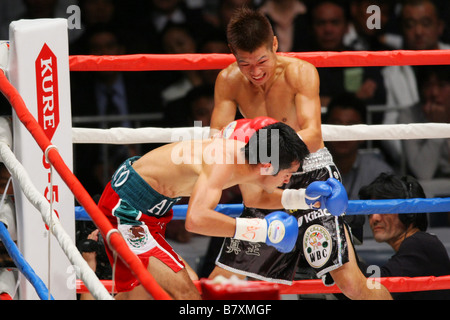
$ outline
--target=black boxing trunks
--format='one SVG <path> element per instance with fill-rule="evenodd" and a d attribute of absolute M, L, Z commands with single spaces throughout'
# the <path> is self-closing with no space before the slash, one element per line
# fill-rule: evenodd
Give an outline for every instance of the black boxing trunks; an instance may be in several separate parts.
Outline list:
<path fill-rule="evenodd" d="M 229 238 L 225 238 L 223 245 L 216 261 L 216 265 L 226 270 L 252 278 L 283 284 L 292 284 L 297 268 L 312 268 L 317 277 L 325 281 L 327 273 L 340 267 L 348 261 L 348 246 L 344 231 L 344 220 L 342 216 L 336 217 L 331 215 L 326 210 L 284 210 L 298 219 L 299 233 L 296 246 L 292 252 L 282 253 L 274 248 L 263 243 L 253 243 Z M 324 181 L 331 177 L 341 180 L 339 172 L 333 163 L 331 155 L 325 147 L 317 152 L 310 155 L 306 158 L 300 171 L 293 175 L 289 183 L 284 187 L 293 189 L 306 188 L 312 181 Z M 253 218 L 261 218 L 274 211 L 254 208 L 245 207 L 240 217 Z"/>

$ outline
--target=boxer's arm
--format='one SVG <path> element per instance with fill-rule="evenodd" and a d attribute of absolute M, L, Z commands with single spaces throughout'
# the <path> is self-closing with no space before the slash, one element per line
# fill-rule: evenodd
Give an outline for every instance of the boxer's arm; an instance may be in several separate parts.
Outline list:
<path fill-rule="evenodd" d="M 319 91 L 320 81 L 319 76 L 315 67 L 308 63 L 304 63 L 301 67 L 297 68 L 296 72 L 292 72 L 290 76 L 299 78 L 299 81 L 291 81 L 299 85 L 296 87 L 297 91 L 295 98 L 295 102 L 297 119 L 300 129 L 298 133 L 306 144 L 311 153 L 315 152 L 324 146 L 321 129 L 321 105 Z"/>
<path fill-rule="evenodd" d="M 209 236 L 224 237 L 233 237 L 235 233 L 236 225 L 235 219 L 214 210 L 219 202 L 225 185 L 232 173 L 232 165 L 222 165 L 214 164 L 204 169 L 199 176 L 190 197 L 185 223 L 185 226 L 188 231 Z"/>
<path fill-rule="evenodd" d="M 261 188 L 253 184 L 241 184 L 239 186 L 243 200 L 243 203 L 248 207 L 258 208 L 263 209 L 279 209 L 283 208 L 281 201 L 282 197 L 282 189 L 277 189 L 272 193 L 267 193 Z"/>
<path fill-rule="evenodd" d="M 225 77 L 225 70 L 218 75 L 216 81 L 215 88 L 214 103 L 214 107 L 211 119 L 210 128 L 210 136 L 212 136 L 223 128 L 231 122 L 235 120 L 237 110 L 237 106 L 232 96 L 232 90 L 228 83 Z"/>

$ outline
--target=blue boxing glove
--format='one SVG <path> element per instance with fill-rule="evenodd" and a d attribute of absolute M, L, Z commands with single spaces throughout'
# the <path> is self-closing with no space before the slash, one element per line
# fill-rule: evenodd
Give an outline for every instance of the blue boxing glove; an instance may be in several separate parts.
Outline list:
<path fill-rule="evenodd" d="M 266 244 L 275 247 L 279 251 L 285 253 L 291 252 L 294 248 L 297 240 L 298 234 L 298 223 L 296 218 L 282 211 L 277 211 L 267 215 L 264 219 L 266 220 L 268 228 L 267 233 Z"/>
<path fill-rule="evenodd" d="M 344 187 L 336 178 L 330 178 L 325 181 L 317 181 L 313 182 L 306 188 L 305 195 L 305 202 L 313 209 L 326 209 L 334 216 L 338 216 L 344 213 L 348 206 L 348 197 L 346 191 Z"/>
<path fill-rule="evenodd" d="M 268 245 L 275 247 L 279 251 L 283 253 L 291 252 L 294 248 L 298 237 L 298 224 L 296 218 L 282 211 L 277 211 L 269 214 L 263 219 L 255 218 L 236 218 L 236 224 L 235 239 L 244 240 L 252 242 L 264 242 Z"/>

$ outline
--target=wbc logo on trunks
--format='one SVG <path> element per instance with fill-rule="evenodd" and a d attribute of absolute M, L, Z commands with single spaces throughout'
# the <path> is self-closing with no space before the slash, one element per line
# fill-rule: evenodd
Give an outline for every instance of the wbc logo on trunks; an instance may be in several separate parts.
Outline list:
<path fill-rule="evenodd" d="M 39 125 L 41 126 L 49 140 L 51 140 L 60 122 L 59 111 L 58 81 L 57 64 L 57 59 L 55 55 L 45 42 L 35 62 L 37 98 L 38 120 Z"/>
<path fill-rule="evenodd" d="M 330 234 L 327 229 L 320 225 L 316 224 L 311 226 L 305 231 L 303 239 L 303 247 L 304 255 L 309 264 L 314 268 L 319 268 L 323 266 L 329 259 L 330 255 L 332 251 L 332 242 Z"/>

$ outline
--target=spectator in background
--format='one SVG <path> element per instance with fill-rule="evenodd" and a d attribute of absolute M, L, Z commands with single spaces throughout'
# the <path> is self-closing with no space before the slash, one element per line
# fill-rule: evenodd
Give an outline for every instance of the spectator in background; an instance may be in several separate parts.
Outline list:
<path fill-rule="evenodd" d="M 432 0 L 404 0 L 400 15 L 400 24 L 402 29 L 403 39 L 403 49 L 414 50 L 424 50 L 449 49 L 450 45 L 439 42 L 446 23 L 440 17 L 438 8 Z M 383 124 L 394 124 L 398 122 L 399 109 L 408 108 L 419 102 L 420 98 L 419 90 L 417 83 L 416 67 L 410 66 L 390 66 L 383 68 L 382 72 L 385 83 L 386 93 L 386 101 L 387 109 L 383 116 Z M 398 162 L 402 155 L 401 145 L 400 141 L 389 140 L 383 142 L 383 146 L 390 157 L 390 162 L 400 167 L 402 165 Z"/>
<path fill-rule="evenodd" d="M 193 94 L 211 98 L 209 91 L 210 87 L 214 87 L 216 78 L 221 69 L 201 70 L 183 71 L 187 75 L 177 82 L 178 84 L 185 83 L 182 90 L 177 91 L 178 99 L 170 99 L 164 109 L 165 125 L 169 127 L 189 126 L 193 126 L 196 117 L 193 117 L 192 110 L 189 106 L 194 103 L 189 96 Z M 199 53 L 231 53 L 226 41 L 219 30 L 213 30 L 207 38 L 202 43 L 198 44 L 199 49 Z M 173 53 L 183 53 L 180 51 L 193 51 L 196 44 L 192 36 L 180 37 L 188 31 L 179 26 L 174 26 L 175 29 L 182 28 L 174 32 L 175 36 L 169 42 L 177 43 L 177 51 L 173 50 Z M 203 126 L 209 126 L 210 119 L 206 119 L 202 118 Z M 165 93 L 169 93 L 174 87 L 169 87 Z"/>
<path fill-rule="evenodd" d="M 384 104 L 385 100 L 385 91 L 381 74 L 381 69 L 377 67 L 353 67 L 349 68 L 333 67 L 327 68 L 318 68 L 319 75 L 321 80 L 320 89 L 321 102 L 323 106 L 327 105 L 333 97 L 345 92 L 350 92 L 354 93 L 367 104 Z M 344 51 L 352 49 L 345 46 L 343 40 L 348 28 L 348 14 L 347 7 L 341 1 L 335 0 L 321 0 L 315 2 L 311 8 L 310 12 L 312 36 L 310 46 L 310 51 Z"/>
<path fill-rule="evenodd" d="M 306 31 L 308 27 L 306 12 L 307 12 L 307 8 L 303 2 L 299 0 L 267 0 L 257 9 L 267 16 L 274 30 L 274 33 L 278 40 L 279 48 L 278 52 L 295 52 L 304 48 L 304 44 L 307 40 L 305 29 Z"/>
<path fill-rule="evenodd" d="M 410 50 L 427 50 L 450 49 L 450 45 L 440 41 L 442 35 L 445 27 L 445 21 L 441 18 L 438 5 L 432 0 L 404 0 L 400 16 L 400 21 L 403 34 L 403 49 Z"/>
<path fill-rule="evenodd" d="M 310 40 L 310 49 L 320 51 L 344 51 L 350 49 L 344 45 L 343 38 L 348 28 L 348 11 L 346 6 L 343 1 L 335 0 L 320 0 L 313 3 L 310 8 L 309 13 L 312 34 L 312 38 Z"/>
<path fill-rule="evenodd" d="M 82 13 L 81 17 L 83 26 L 89 29 L 89 26 L 100 24 L 108 24 L 112 22 L 116 19 L 117 15 L 116 6 L 116 0 L 78 0 L 79 5 Z"/>
<path fill-rule="evenodd" d="M 402 148 L 408 172 L 420 180 L 427 193 L 430 197 L 450 197 L 450 138 L 440 138 L 438 139 L 419 139 L 401 140 Z M 420 91 L 421 101 L 408 108 L 402 109 L 399 113 L 398 123 L 450 123 L 450 66 L 445 65 L 441 66 L 421 66 L 417 68 L 418 84 Z M 430 221 L 431 226 L 450 226 L 450 213 L 443 212 L 432 214 Z"/>
<path fill-rule="evenodd" d="M 205 20 L 202 8 L 189 8 L 184 0 L 149 0 L 141 3 L 132 23 L 135 33 L 147 46 L 143 49 L 145 53 L 163 53 L 163 46 L 161 42 L 161 34 L 169 24 L 183 24 L 189 27 L 199 42 L 210 30 L 210 24 Z"/>
<path fill-rule="evenodd" d="M 192 126 L 195 121 L 199 121 L 202 126 L 209 127 L 210 125 L 210 121 L 213 109 L 214 109 L 214 86 L 210 85 L 203 85 L 195 88 L 191 90 L 187 96 L 187 103 L 189 110 L 189 121 Z"/>
<path fill-rule="evenodd" d="M 354 200 L 358 199 L 358 192 L 361 187 L 371 182 L 380 172 L 393 172 L 393 168 L 384 160 L 384 156 L 376 152 L 364 151 L 365 141 L 357 140 L 352 141 L 330 141 L 325 144 L 330 151 L 337 166 L 342 176 L 343 182 L 348 194 L 349 198 Z M 366 105 L 353 94 L 346 93 L 333 99 L 327 107 L 323 122 L 324 124 L 339 125 L 350 125 L 365 124 Z"/>
<path fill-rule="evenodd" d="M 436 1 L 439 8 L 440 15 L 443 21 L 450 21 L 450 3 L 446 0 L 434 0 Z M 450 27 L 447 23 L 444 27 L 444 29 L 443 33 L 441 37 L 441 41 L 445 43 L 450 43 Z"/>
<path fill-rule="evenodd" d="M 197 53 L 198 47 L 194 34 L 195 34 L 186 24 L 175 24 L 169 23 L 161 33 L 162 44 L 164 53 L 171 54 L 188 54 Z M 174 76 L 175 80 L 172 81 L 161 93 L 162 102 L 164 106 L 173 101 L 183 97 L 194 87 L 200 85 L 202 81 L 199 70 L 184 70 L 182 71 L 171 71 L 170 74 Z"/>
<path fill-rule="evenodd" d="M 215 29 L 205 38 L 203 42 L 199 43 L 199 53 L 203 53 L 206 54 L 211 53 L 228 54 L 232 54 L 228 46 L 226 37 L 219 29 Z M 214 85 L 218 74 L 222 69 L 208 69 L 206 70 L 199 70 L 200 75 L 203 81 L 203 84 L 207 84 Z"/>
<path fill-rule="evenodd" d="M 95 72 L 72 73 L 71 84 L 72 116 L 112 116 L 121 117 L 130 115 L 157 112 L 161 112 L 159 100 L 158 87 L 149 82 L 144 73 L 137 73 L 113 71 L 93 71 Z M 106 182 L 110 178 L 111 172 L 119 163 L 135 152 L 136 145 L 122 146 L 84 144 L 74 146 L 74 166 L 77 176 L 92 196 L 101 193 Z M 87 30 L 83 36 L 84 52 L 91 55 L 121 55 L 127 52 L 122 40 L 122 35 L 114 27 L 107 25 L 98 25 Z M 89 126 L 107 128 L 114 126 L 133 127 L 129 120 L 108 121 L 103 117 L 104 122 L 93 122 Z M 143 120 L 142 125 L 149 125 L 156 123 Z"/>
<path fill-rule="evenodd" d="M 80 9 L 81 26 L 80 31 L 83 34 L 93 27 L 100 25 L 115 25 L 116 28 L 125 29 L 128 24 L 126 20 L 129 17 L 126 17 L 121 9 L 124 9 L 117 5 L 121 2 L 117 0 L 78 0 L 78 4 Z M 76 55 L 85 53 L 81 43 L 83 40 L 81 36 L 75 43 L 71 43 L 70 48 L 71 55 Z M 129 51 L 130 47 L 134 48 L 138 45 L 134 43 L 137 41 L 131 31 L 127 32 L 127 36 L 125 40 L 127 41 L 126 45 Z"/>
<path fill-rule="evenodd" d="M 99 229 L 95 229 L 84 238 L 85 239 L 80 239 L 77 244 L 79 250 L 83 257 L 86 261 L 90 268 L 96 273 L 97 277 L 101 280 L 110 280 L 112 277 L 112 271 L 111 266 L 107 257 L 102 236 L 99 233 Z M 94 300 L 94 298 L 90 292 L 80 294 L 79 299 L 82 300 Z M 95 224 L 91 223 L 90 224 L 95 228 Z"/>
<path fill-rule="evenodd" d="M 427 213 L 410 213 L 406 214 L 369 214 L 369 222 L 376 242 L 385 242 L 393 248 L 395 253 L 380 269 L 380 277 L 407 277 L 440 276 L 448 275 L 450 268 L 450 260 L 447 252 L 443 244 L 436 236 L 426 232 L 428 224 Z M 362 200 L 387 199 L 399 199 L 426 198 L 421 185 L 413 177 L 392 175 L 383 173 L 370 184 L 361 188 L 359 195 Z M 450 300 L 450 290 L 437 290 L 435 291 L 421 291 L 402 293 L 392 293 L 394 299 L 423 300 Z M 363 267 L 363 271 L 368 270 Z"/>
<path fill-rule="evenodd" d="M 68 14 L 66 12 L 67 6 L 69 5 L 68 1 L 62 0 L 19 0 L 16 2 L 22 2 L 24 6 L 23 10 L 19 16 L 15 17 L 12 21 L 22 19 L 31 19 L 54 18 L 68 18 Z M 77 39 L 81 34 L 81 30 L 76 28 L 72 28 L 68 30 L 69 43 L 71 43 Z"/>
<path fill-rule="evenodd" d="M 361 187 L 370 183 L 382 172 L 393 172 L 393 170 L 381 154 L 373 151 L 363 150 L 364 141 L 330 141 L 326 142 L 326 146 L 329 150 L 338 169 L 342 177 L 342 182 L 346 190 L 350 200 L 357 200 L 359 191 Z M 365 123 L 366 105 L 352 94 L 347 93 L 333 99 L 328 106 L 323 121 L 324 124 L 338 125 L 355 125 Z M 363 232 L 364 216 L 360 215 L 346 216 L 346 220 L 352 228 L 352 233 L 361 244 L 363 237 Z"/>
<path fill-rule="evenodd" d="M 450 123 L 450 66 L 444 65 L 442 66 L 422 66 L 417 70 L 419 87 L 421 92 L 421 102 L 417 103 L 410 108 L 403 109 L 399 114 L 399 123 Z M 435 178 L 450 178 L 450 139 L 422 139 L 402 140 L 403 145 L 408 168 L 417 179 L 428 180 Z M 447 193 L 450 195 L 450 185 Z"/>
<path fill-rule="evenodd" d="M 217 9 L 216 13 L 212 15 L 208 15 L 208 21 L 225 35 L 227 26 L 232 15 L 235 10 L 242 7 L 246 7 L 252 9 L 256 8 L 255 7 L 252 0 L 217 0 L 218 4 L 217 5 Z"/>
<path fill-rule="evenodd" d="M 354 50 L 368 50 L 372 51 L 385 50 L 391 50 L 394 48 L 387 43 L 386 42 L 386 27 L 393 16 L 393 12 L 395 4 L 392 0 L 349 0 L 351 22 L 348 30 L 344 38 L 344 43 L 346 45 Z M 369 28 L 367 24 L 373 12 L 371 11 L 367 12 L 367 9 L 372 5 L 380 7 L 380 24 L 379 28 Z"/>
<path fill-rule="evenodd" d="M 72 111 L 74 115 L 126 115 L 134 113 L 140 113 L 160 111 L 161 109 L 157 94 L 159 90 L 155 88 L 154 83 L 147 83 L 143 73 L 135 73 L 115 71 L 95 71 L 72 75 L 73 102 L 73 109 Z M 96 25 L 86 31 L 83 37 L 83 54 L 94 55 L 122 55 L 128 52 L 123 40 L 126 34 L 121 33 L 119 29 L 111 25 Z M 120 125 L 129 127 L 131 123 L 118 121 Z M 112 107 L 112 109 L 107 109 L 107 107 Z"/>

